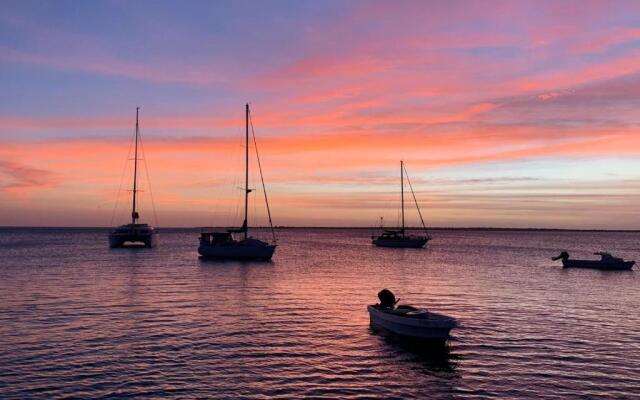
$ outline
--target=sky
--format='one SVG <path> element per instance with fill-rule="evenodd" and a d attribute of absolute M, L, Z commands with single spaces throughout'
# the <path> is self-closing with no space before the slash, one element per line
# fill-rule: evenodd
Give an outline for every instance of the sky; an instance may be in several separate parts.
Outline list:
<path fill-rule="evenodd" d="M 304 226 L 373 226 L 383 217 L 386 226 L 397 224 L 400 201 L 399 163 L 403 159 L 427 226 L 634 229 L 640 228 L 640 2 L 634 1 L 287 1 L 4 1 L 0 15 L 0 226 L 110 226 L 126 222 L 129 213 L 135 107 L 140 107 L 140 129 L 144 151 L 141 174 L 141 220 L 161 226 L 214 226 L 239 224 L 243 173 L 244 103 L 249 103 L 274 224 Z M 258 226 L 267 222 L 253 145 L 251 149 L 251 222 Z M 412 226 L 420 223 L 411 196 L 406 196 L 407 220 Z"/>

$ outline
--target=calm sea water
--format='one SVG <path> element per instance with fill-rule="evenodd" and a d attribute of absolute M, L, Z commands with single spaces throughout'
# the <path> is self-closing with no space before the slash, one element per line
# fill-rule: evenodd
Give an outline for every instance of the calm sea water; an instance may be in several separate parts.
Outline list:
<path fill-rule="evenodd" d="M 150 250 L 108 250 L 105 230 L 63 230 L 0 229 L 0 399 L 77 397 L 98 399 L 115 397 L 230 398 L 482 398 L 619 399 L 640 397 L 640 273 L 589 270 L 564 270 L 548 258 L 567 248 L 573 256 L 588 256 L 591 251 L 603 249 L 640 261 L 638 234 L 591 232 L 435 231 L 428 250 L 375 248 L 370 245 L 367 230 L 286 230 L 279 233 L 280 245 L 272 263 L 208 262 L 197 259 L 197 231 L 178 230 L 162 232 L 160 247 Z M 461 323 L 447 349 L 423 353 L 370 330 L 366 304 L 375 303 L 378 289 L 391 288 L 403 301 L 455 316 Z"/>

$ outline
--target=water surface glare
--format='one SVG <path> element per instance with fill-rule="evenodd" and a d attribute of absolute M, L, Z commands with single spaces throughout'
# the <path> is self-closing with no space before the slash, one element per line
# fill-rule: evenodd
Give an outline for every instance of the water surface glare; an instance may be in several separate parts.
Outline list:
<path fill-rule="evenodd" d="M 434 231 L 428 250 L 372 248 L 365 230 L 282 230 L 279 234 L 280 245 L 271 263 L 235 262 L 209 262 L 197 259 L 197 230 L 163 230 L 158 249 L 108 250 L 105 229 L 0 229 L 0 398 L 187 398 L 485 398 L 612 399 L 640 398 L 640 278 L 637 272 L 608 272 L 593 270 L 564 270 L 548 259 L 564 248 L 578 258 L 600 249 L 640 261 L 637 233 L 600 232 Z M 370 331 L 366 305 L 376 301 L 376 292 L 386 286 L 404 301 L 452 315 L 461 321 L 448 348 L 426 353 Z"/>

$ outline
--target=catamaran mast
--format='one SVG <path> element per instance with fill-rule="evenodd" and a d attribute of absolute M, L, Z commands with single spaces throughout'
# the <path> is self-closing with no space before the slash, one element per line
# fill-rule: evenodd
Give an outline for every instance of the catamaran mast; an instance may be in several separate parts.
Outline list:
<path fill-rule="evenodd" d="M 403 166 L 403 162 L 401 159 L 401 222 L 402 220 L 401 232 L 404 238 L 405 228 L 405 224 L 404 205 L 404 193 L 403 172 L 404 168 Z"/>
<path fill-rule="evenodd" d="M 244 239 L 247 239 L 248 233 L 248 196 L 250 192 L 248 179 L 249 175 L 249 111 L 249 105 L 247 102 L 245 113 L 245 177 L 245 207 L 243 228 L 244 230 Z"/>
<path fill-rule="evenodd" d="M 136 205 L 137 183 L 137 172 L 138 150 L 139 124 L 139 106 L 136 109 L 136 121 L 135 140 L 134 163 L 133 191 L 132 212 L 131 217 L 132 215 L 132 224 L 135 224 L 139 216 L 136 210 Z"/>

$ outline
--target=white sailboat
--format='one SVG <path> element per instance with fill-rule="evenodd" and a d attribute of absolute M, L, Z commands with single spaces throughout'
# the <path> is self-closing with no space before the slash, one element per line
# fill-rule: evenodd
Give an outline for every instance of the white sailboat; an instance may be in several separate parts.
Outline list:
<path fill-rule="evenodd" d="M 157 232 L 155 228 L 145 223 L 138 223 L 139 215 L 137 208 L 137 192 L 139 191 L 137 187 L 138 157 L 139 129 L 139 107 L 136 107 L 136 114 L 135 144 L 134 157 L 134 170 L 132 194 L 132 204 L 131 223 L 117 227 L 109 235 L 109 244 L 111 248 L 119 248 L 133 246 L 139 247 L 142 246 L 150 248 L 155 246 L 157 242 Z"/>
<path fill-rule="evenodd" d="M 401 228 L 394 230 L 384 230 L 380 236 L 372 236 L 372 243 L 377 246 L 382 247 L 405 248 L 423 248 L 431 238 L 428 234 L 419 206 L 407 174 L 407 178 L 420 218 L 424 231 L 424 235 L 412 235 L 406 233 L 405 224 L 404 190 L 404 176 L 406 172 L 403 161 L 400 162 L 401 178 Z"/>
<path fill-rule="evenodd" d="M 248 196 L 251 191 L 248 180 L 249 172 L 249 121 L 250 115 L 249 104 L 246 104 L 245 113 L 245 176 L 244 199 L 244 221 L 241 227 L 237 229 L 231 229 L 224 231 L 205 231 L 201 233 L 198 252 L 203 258 L 218 259 L 257 260 L 267 261 L 271 259 L 277 246 L 275 242 L 275 238 L 267 196 L 261 169 L 259 155 L 257 159 L 263 187 L 265 195 L 265 201 L 272 233 L 274 240 L 270 243 L 248 236 Z"/>

